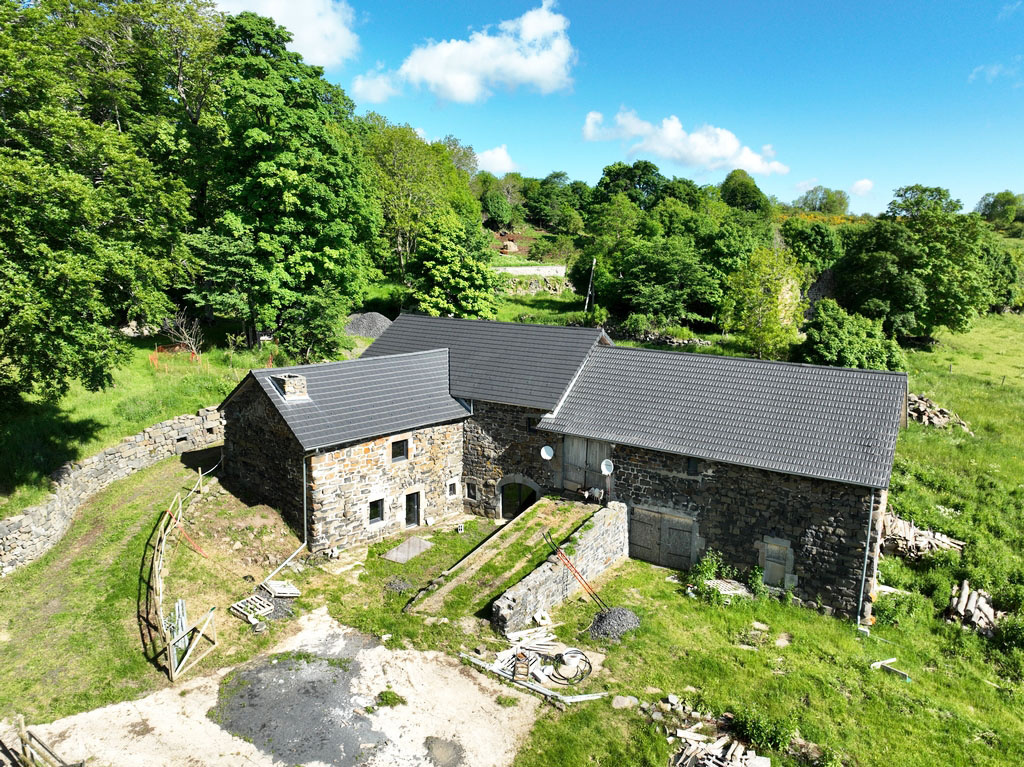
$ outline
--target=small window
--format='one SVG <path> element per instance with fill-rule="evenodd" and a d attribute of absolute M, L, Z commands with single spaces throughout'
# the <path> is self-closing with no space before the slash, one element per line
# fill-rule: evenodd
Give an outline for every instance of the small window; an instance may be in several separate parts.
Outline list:
<path fill-rule="evenodd" d="M 453 497 L 457 495 L 458 488 L 457 487 L 457 480 L 449 480 L 447 487 L 447 492 L 448 496 Z"/>
<path fill-rule="evenodd" d="M 369 508 L 369 522 L 379 522 L 383 520 L 384 512 L 384 500 L 381 499 L 370 501 Z"/>
<path fill-rule="evenodd" d="M 699 464 L 698 459 L 691 457 L 687 459 L 687 474 L 691 476 L 695 476 L 699 474 Z"/>
<path fill-rule="evenodd" d="M 391 458 L 393 462 L 406 460 L 408 457 L 408 449 L 409 451 L 408 439 L 392 441 L 391 450 Z"/>
<path fill-rule="evenodd" d="M 466 484 L 466 497 L 470 500 L 477 500 L 478 496 L 478 491 L 477 484 L 471 482 Z"/>
<path fill-rule="evenodd" d="M 541 419 L 539 416 L 527 416 L 525 419 L 525 424 L 528 432 L 533 433 L 537 433 L 537 427 Z"/>

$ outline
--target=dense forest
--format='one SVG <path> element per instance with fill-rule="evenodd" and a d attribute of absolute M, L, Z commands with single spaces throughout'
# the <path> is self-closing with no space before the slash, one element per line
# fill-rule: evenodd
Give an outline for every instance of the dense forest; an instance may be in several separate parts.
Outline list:
<path fill-rule="evenodd" d="M 127 339 L 118 329 L 129 323 L 157 325 L 181 311 L 206 322 L 220 316 L 235 322 L 250 346 L 269 333 L 286 358 L 297 362 L 331 358 L 344 342 L 344 321 L 376 284 L 396 287 L 403 308 L 438 315 L 492 317 L 500 281 L 490 267 L 492 230 L 514 230 L 527 224 L 545 231 L 530 257 L 568 263 L 570 281 L 586 299 L 586 312 L 567 321 L 617 325 L 631 332 L 677 328 L 734 331 L 757 356 L 895 369 L 903 365 L 900 345 L 929 337 L 939 328 L 963 332 L 981 312 L 1019 308 L 1024 298 L 1021 249 L 1013 241 L 1024 233 L 1024 196 L 1008 192 L 986 195 L 971 214 L 944 189 L 912 185 L 897 190 L 884 215 L 853 217 L 844 192 L 817 186 L 789 205 L 766 197 L 744 170 L 732 171 L 719 186 L 666 177 L 649 161 L 610 164 L 594 187 L 556 171 L 542 179 L 477 172 L 474 150 L 451 136 L 431 142 L 375 113 L 358 117 L 349 96 L 291 50 L 289 31 L 256 14 L 223 15 L 207 0 L 85 2 L 0 0 L 0 389 L 59 397 L 73 380 L 100 389 L 128 353 Z"/>

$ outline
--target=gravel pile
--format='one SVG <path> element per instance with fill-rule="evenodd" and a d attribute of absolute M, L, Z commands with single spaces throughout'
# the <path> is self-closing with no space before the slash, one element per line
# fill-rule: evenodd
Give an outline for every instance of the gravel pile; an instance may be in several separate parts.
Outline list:
<path fill-rule="evenodd" d="M 590 635 L 592 639 L 609 639 L 618 640 L 626 633 L 639 627 L 640 623 L 638 616 L 630 610 L 620 607 L 615 607 L 605 611 L 599 612 L 595 617 L 590 628 Z"/>
<path fill-rule="evenodd" d="M 351 315 L 345 329 L 346 334 L 372 338 L 378 338 L 391 324 L 391 320 L 379 313 L 375 312 L 370 312 L 366 313 L 359 313 Z"/>
<path fill-rule="evenodd" d="M 402 578 L 396 576 L 388 579 L 384 585 L 385 589 L 393 592 L 402 593 L 412 590 L 415 586 Z"/>

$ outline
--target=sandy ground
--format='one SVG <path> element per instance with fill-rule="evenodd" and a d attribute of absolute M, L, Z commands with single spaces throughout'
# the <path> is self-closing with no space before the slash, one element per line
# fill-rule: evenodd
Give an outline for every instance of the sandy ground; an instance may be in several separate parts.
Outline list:
<path fill-rule="evenodd" d="M 555 276 L 564 277 L 566 273 L 566 265 L 539 265 L 533 266 L 496 267 L 495 271 L 502 272 L 514 275 L 543 276 L 548 277 Z"/>
<path fill-rule="evenodd" d="M 322 743 L 340 742 L 336 757 L 302 762 L 307 767 L 362 765 L 372 767 L 502 767 L 511 764 L 517 749 L 528 734 L 537 714 L 538 700 L 501 684 L 441 653 L 387 649 L 334 622 L 323 608 L 297 619 L 299 631 L 276 647 L 273 652 L 303 651 L 325 658 L 351 658 L 351 671 L 338 678 L 330 707 L 319 711 Z M 292 763 L 274 756 L 271 747 L 263 749 L 229 733 L 206 715 L 217 705 L 220 682 L 232 669 L 225 668 L 210 676 L 184 680 L 176 686 L 134 701 L 116 704 L 30 728 L 68 760 L 88 759 L 89 767 L 105 765 L 152 767 L 227 767 L 235 764 L 274 767 Z M 284 700 L 300 700 L 311 680 L 289 672 L 283 662 L 274 682 L 282 687 L 264 686 L 258 692 L 266 705 L 277 694 Z M 389 687 L 407 700 L 407 704 L 365 713 L 377 694 Z M 264 724 L 280 727 L 279 717 L 309 715 L 291 705 L 273 709 L 275 721 Z M 12 748 L 17 741 L 10 723 L 0 721 L 0 738 Z M 263 657 L 239 669 L 266 672 L 271 660 Z M 518 698 L 517 706 L 500 707 L 495 700 L 499 694 Z M 353 739 L 361 741 L 357 750 L 348 748 Z M 317 668 L 312 666 L 303 670 L 307 677 Z M 250 715 L 260 716 L 259 707 Z"/>

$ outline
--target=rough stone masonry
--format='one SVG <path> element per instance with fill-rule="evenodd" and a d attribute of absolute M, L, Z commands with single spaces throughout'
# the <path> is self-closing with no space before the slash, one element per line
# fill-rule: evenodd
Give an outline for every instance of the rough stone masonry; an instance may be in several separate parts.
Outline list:
<path fill-rule="evenodd" d="M 192 415 L 181 415 L 150 427 L 93 456 L 78 461 L 65 463 L 51 476 L 53 491 L 44 503 L 27 509 L 21 514 L 0 521 L 0 577 L 15 569 L 40 557 L 61 539 L 69 527 L 76 512 L 88 498 L 117 480 L 122 479 L 167 457 L 211 446 L 221 441 L 224 435 L 224 421 L 216 407 L 207 407 Z"/>
<path fill-rule="evenodd" d="M 546 611 L 563 602 L 583 587 L 553 553 L 545 562 L 498 598 L 492 606 L 492 622 L 497 630 L 506 633 L 528 627 L 534 614 L 542 610 Z M 627 557 L 628 553 L 628 518 L 626 505 L 613 501 L 605 508 L 599 510 L 572 535 L 562 547 L 574 565 L 585 579 L 592 580 Z"/>

